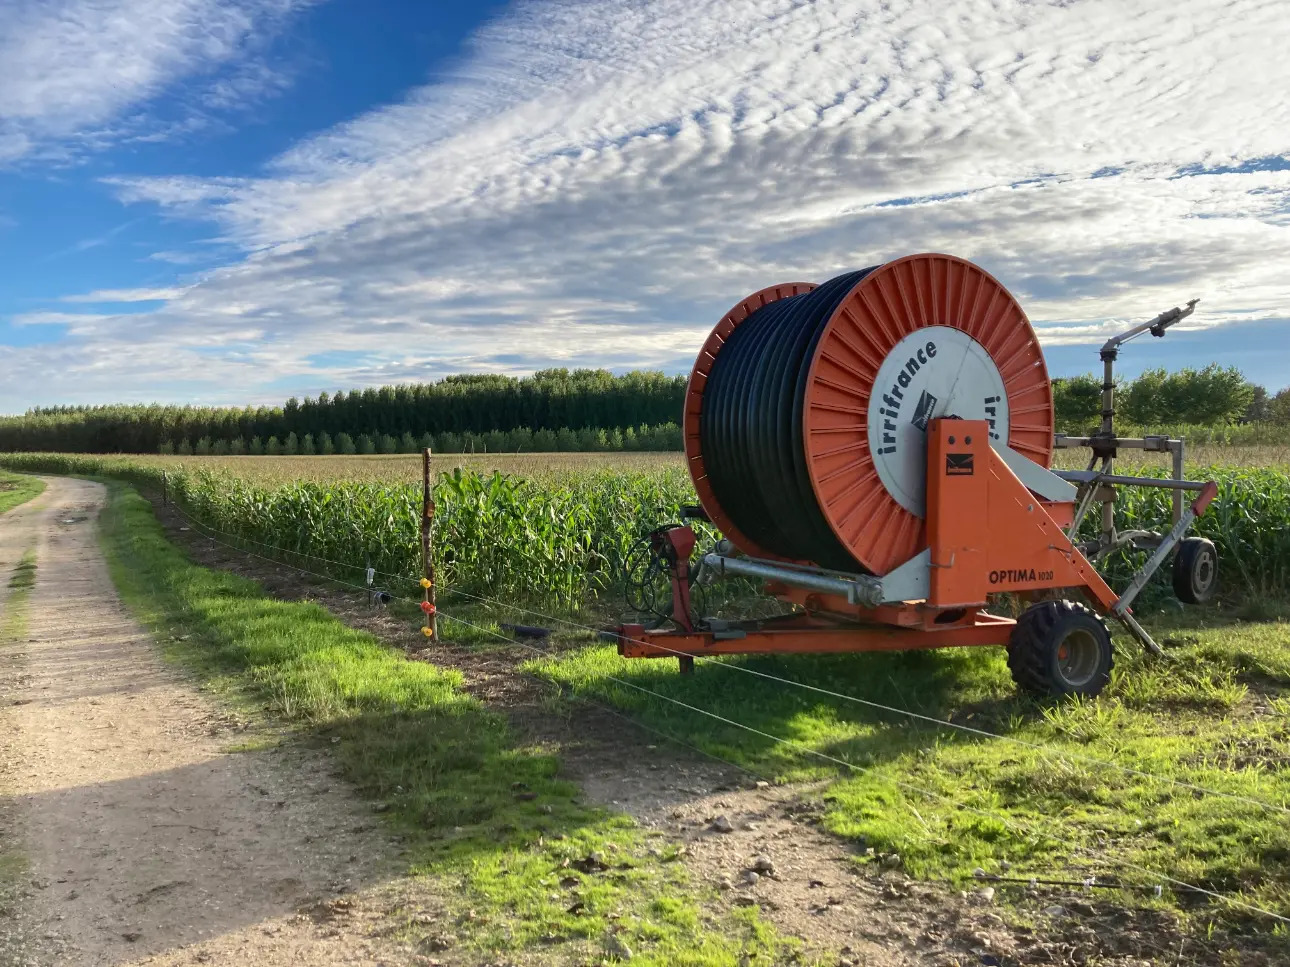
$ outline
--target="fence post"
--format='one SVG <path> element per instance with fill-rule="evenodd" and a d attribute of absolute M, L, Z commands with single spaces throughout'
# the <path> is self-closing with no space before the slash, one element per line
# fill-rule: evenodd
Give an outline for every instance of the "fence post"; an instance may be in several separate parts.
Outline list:
<path fill-rule="evenodd" d="M 433 643 L 438 643 L 437 614 L 437 600 L 434 570 L 433 543 L 433 533 L 435 509 L 432 490 L 430 469 L 431 457 L 431 449 L 426 447 L 423 451 L 423 501 L 421 527 L 421 538 L 423 577 L 421 583 L 424 593 L 422 609 L 426 617 L 426 624 L 423 631 Z"/>
<path fill-rule="evenodd" d="M 168 494 L 168 472 L 163 470 L 163 491 L 162 495 L 163 501 L 163 507 L 169 504 Z"/>

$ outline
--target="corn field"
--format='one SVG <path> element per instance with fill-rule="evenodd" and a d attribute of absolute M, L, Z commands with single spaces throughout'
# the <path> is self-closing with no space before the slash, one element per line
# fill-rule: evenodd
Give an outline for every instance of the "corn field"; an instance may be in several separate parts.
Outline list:
<path fill-rule="evenodd" d="M 456 590 L 571 611 L 601 597 L 616 602 L 622 565 L 633 544 L 653 525 L 677 519 L 680 505 L 696 501 L 685 467 L 678 462 L 622 470 L 602 465 L 564 466 L 557 471 L 520 476 L 457 466 L 436 473 L 436 558 L 441 594 Z M 346 479 L 345 458 L 322 458 L 337 464 L 337 480 L 265 481 L 242 475 L 227 465 L 205 470 L 201 464 L 59 454 L 0 454 L 0 465 L 12 470 L 112 476 L 156 492 L 165 472 L 171 497 L 200 524 L 233 537 L 344 565 L 308 565 L 350 581 L 360 580 L 365 565 L 377 568 L 388 585 L 390 576 L 412 580 L 420 575 L 420 485 L 405 481 L 420 469 L 416 458 L 407 458 L 391 482 Z M 1274 468 L 1210 467 L 1190 474 L 1219 481 L 1219 497 L 1195 527 L 1218 546 L 1226 587 L 1258 594 L 1290 591 L 1290 477 Z M 1116 505 L 1117 526 L 1168 530 L 1171 506 L 1169 492 L 1126 487 Z M 1123 580 L 1131 562 L 1116 559 L 1109 563 L 1112 579 Z M 1160 467 L 1141 471 L 1164 475 Z"/>

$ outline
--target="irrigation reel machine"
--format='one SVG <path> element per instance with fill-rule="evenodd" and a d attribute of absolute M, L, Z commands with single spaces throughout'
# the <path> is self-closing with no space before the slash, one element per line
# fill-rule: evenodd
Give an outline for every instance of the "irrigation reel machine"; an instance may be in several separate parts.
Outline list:
<path fill-rule="evenodd" d="M 1214 591 L 1218 560 L 1211 542 L 1184 534 L 1217 494 L 1215 483 L 1182 480 L 1182 442 L 1161 437 L 1119 439 L 1114 430 L 1113 364 L 1123 342 L 1148 332 L 1156 336 L 1193 311 L 1195 302 L 1171 310 L 1105 343 L 1102 424 L 1091 437 L 1055 436 L 1051 386 L 1037 337 L 1021 307 L 996 279 L 967 260 L 922 253 L 840 276 L 822 284 L 790 283 L 762 289 L 737 304 L 717 325 L 699 353 L 688 384 L 683 414 L 686 457 L 701 506 L 686 515 L 711 522 L 723 536 L 695 561 L 696 533 L 688 523 L 666 525 L 650 533 L 644 570 L 671 586 L 659 628 L 631 622 L 606 632 L 626 657 L 679 657 L 683 671 L 691 671 L 695 655 L 883 651 L 962 646 L 1005 645 L 1017 685 L 1036 694 L 1097 694 L 1109 680 L 1113 646 L 1103 616 L 1120 620 L 1148 650 L 1160 652 L 1129 607 L 1150 577 L 1172 554 L 1175 591 L 1184 602 L 1202 602 Z M 695 606 L 698 585 L 727 576 L 755 579 L 792 610 L 774 617 L 736 621 L 702 617 Z M 1164 487 L 1174 491 L 1174 525 L 1167 535 L 1114 529 L 1115 490 L 1122 486 Z M 1172 453 L 1173 478 L 1122 477 L 1113 471 L 1122 447 Z M 1122 547 L 1151 551 L 1122 594 L 1111 590 L 1093 563 Z M 1090 448 L 1087 470 L 1050 470 L 1055 446 Z M 986 610 L 992 595 L 1012 593 L 1029 603 L 1015 621 Z M 1080 524 L 1096 506 L 1103 522 L 1097 539 L 1079 540 Z"/>

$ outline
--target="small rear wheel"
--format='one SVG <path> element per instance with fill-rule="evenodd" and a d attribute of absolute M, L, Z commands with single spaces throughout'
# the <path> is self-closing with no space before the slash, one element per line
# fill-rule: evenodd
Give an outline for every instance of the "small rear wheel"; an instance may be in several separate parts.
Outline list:
<path fill-rule="evenodd" d="M 1217 587 L 1218 560 L 1215 546 L 1209 539 L 1190 537 L 1181 541 L 1173 561 L 1173 586 L 1177 598 L 1185 603 L 1200 604 L 1211 599 Z"/>
<path fill-rule="evenodd" d="M 1080 695 L 1095 696 L 1108 684 L 1113 664 L 1113 651 L 1111 637 L 1102 619 L 1085 605 L 1065 600 L 1046 600 L 1031 605 L 1018 619 L 1009 640 L 1008 661 L 1014 680 L 1021 689 L 1032 694 L 1047 696 Z"/>

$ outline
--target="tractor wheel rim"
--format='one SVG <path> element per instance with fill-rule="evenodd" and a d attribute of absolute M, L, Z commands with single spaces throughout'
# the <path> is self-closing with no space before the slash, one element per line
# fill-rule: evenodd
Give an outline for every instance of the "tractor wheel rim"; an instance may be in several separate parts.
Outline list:
<path fill-rule="evenodd" d="M 1207 553 L 1202 553 L 1199 558 L 1194 569 L 1194 585 L 1198 591 L 1202 592 L 1208 589 L 1213 582 L 1215 571 L 1211 555 Z"/>
<path fill-rule="evenodd" d="M 1101 662 L 1101 648 L 1097 638 L 1089 631 L 1078 629 L 1069 633 L 1062 641 L 1057 650 L 1058 669 L 1064 681 L 1071 687 L 1080 687 L 1088 684 L 1096 675 Z"/>

